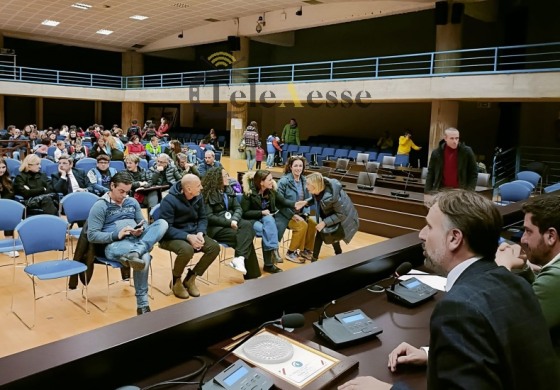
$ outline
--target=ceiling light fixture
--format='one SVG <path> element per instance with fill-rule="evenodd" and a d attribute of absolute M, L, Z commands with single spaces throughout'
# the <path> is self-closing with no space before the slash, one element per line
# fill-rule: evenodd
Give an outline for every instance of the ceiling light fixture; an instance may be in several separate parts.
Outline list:
<path fill-rule="evenodd" d="M 45 20 L 40 24 L 47 26 L 49 26 L 54 27 L 59 25 L 60 23 L 60 22 L 52 20 Z"/>
<path fill-rule="evenodd" d="M 92 6 L 88 4 L 82 3 L 75 3 L 70 6 L 72 7 L 83 10 L 88 10 L 92 8 Z"/>
<path fill-rule="evenodd" d="M 295 14 L 298 16 L 302 16 L 303 12 L 302 11 L 302 7 L 299 7 L 301 8 L 297 11 L 296 12 Z"/>
<path fill-rule="evenodd" d="M 105 29 L 101 29 L 96 32 L 98 34 L 105 35 L 109 35 L 113 33 L 113 31 Z"/>
<path fill-rule="evenodd" d="M 148 19 L 149 17 L 141 15 L 134 15 L 129 17 L 130 19 L 142 21 Z"/>
<path fill-rule="evenodd" d="M 182 39 L 184 36 L 184 31 L 180 31 L 182 32 L 178 34 L 178 38 Z"/>
<path fill-rule="evenodd" d="M 256 28 L 255 28 L 257 33 L 261 33 L 263 28 L 266 24 L 265 18 L 264 17 L 264 13 L 263 16 L 259 16 L 257 22 Z"/>

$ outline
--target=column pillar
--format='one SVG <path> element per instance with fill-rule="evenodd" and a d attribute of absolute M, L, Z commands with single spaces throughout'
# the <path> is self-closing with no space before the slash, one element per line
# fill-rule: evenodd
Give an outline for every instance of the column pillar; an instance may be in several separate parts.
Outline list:
<path fill-rule="evenodd" d="M 144 103 L 140 102 L 123 102 L 121 110 L 121 127 L 126 131 L 130 125 L 132 120 L 137 119 L 139 126 L 143 126 L 145 120 L 144 115 Z M 122 76 L 136 76 L 143 75 L 144 71 L 143 54 L 132 51 L 129 51 L 122 53 Z"/>
<path fill-rule="evenodd" d="M 102 118 L 102 102 L 100 101 L 94 101 L 94 119 L 95 123 L 100 124 L 102 124 L 103 119 Z"/>
<path fill-rule="evenodd" d="M 429 142 L 429 157 L 433 149 L 437 148 L 439 143 L 443 137 L 443 131 L 449 127 L 457 127 L 459 110 L 459 104 L 457 101 L 435 100 L 432 103 Z M 458 50 L 461 48 L 462 30 L 462 13 L 456 13 L 455 17 L 452 21 L 453 7 L 453 1 L 448 1 L 448 5 L 447 24 L 436 25 L 436 40 L 435 47 L 436 51 Z M 435 55 L 434 73 L 449 73 L 456 72 L 461 60 L 459 53 L 447 53 Z M 464 6 L 455 3 L 455 6 Z"/>
<path fill-rule="evenodd" d="M 37 97 L 35 100 L 35 112 L 36 124 L 38 129 L 44 129 L 44 98 L 42 97 Z"/>
<path fill-rule="evenodd" d="M 240 159 L 242 158 L 242 154 L 238 152 L 237 147 L 240 143 L 241 137 L 247 125 L 248 117 L 248 104 L 239 105 L 238 102 L 235 106 L 229 102 L 227 104 L 227 119 L 226 128 L 230 133 L 230 158 Z M 240 37 L 240 50 L 231 52 L 235 59 L 235 61 L 232 65 L 232 81 L 238 83 L 246 82 L 248 78 L 246 71 L 236 71 L 237 68 L 247 68 L 249 63 L 250 39 L 246 37 Z"/>
<path fill-rule="evenodd" d="M 179 123 L 181 127 L 190 127 L 190 128 L 194 127 L 194 104 L 190 103 L 180 103 Z"/>

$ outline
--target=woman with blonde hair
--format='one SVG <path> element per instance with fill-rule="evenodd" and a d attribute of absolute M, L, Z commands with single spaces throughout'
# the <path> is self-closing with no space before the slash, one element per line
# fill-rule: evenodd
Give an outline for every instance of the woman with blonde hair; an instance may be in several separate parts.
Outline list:
<path fill-rule="evenodd" d="M 118 144 L 116 138 L 111 135 L 110 131 L 105 130 L 102 135 L 108 148 L 110 151 L 109 155 L 113 161 L 117 160 L 118 161 L 123 161 L 124 157 L 124 144 L 122 150 L 120 149 Z"/>
<path fill-rule="evenodd" d="M 45 173 L 41 173 L 41 158 L 34 154 L 30 154 L 25 157 L 19 169 L 21 173 L 15 178 L 14 185 L 14 191 L 16 195 L 21 195 L 25 200 L 28 208 L 27 215 L 45 214 L 58 215 L 58 195 L 55 193 L 50 181 Z"/>
<path fill-rule="evenodd" d="M 358 214 L 351 200 L 344 190 L 339 180 L 322 177 L 321 173 L 315 172 L 306 177 L 306 188 L 313 197 L 312 202 L 316 211 L 317 224 L 316 228 L 317 232 L 315 239 L 311 262 L 317 261 L 325 237 L 320 233 L 326 226 L 333 227 L 338 223 L 343 231 L 342 239 L 348 244 L 358 230 L 359 225 L 358 218 Z M 336 256 L 342 252 L 339 240 L 332 243 Z"/>

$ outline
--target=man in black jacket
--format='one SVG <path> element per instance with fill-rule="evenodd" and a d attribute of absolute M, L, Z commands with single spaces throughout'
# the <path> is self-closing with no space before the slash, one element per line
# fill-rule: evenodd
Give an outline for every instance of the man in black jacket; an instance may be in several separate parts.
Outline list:
<path fill-rule="evenodd" d="M 201 195 L 202 186 L 199 178 L 193 174 L 187 174 L 177 183 L 172 186 L 168 194 L 162 201 L 160 208 L 160 218 L 168 222 L 168 229 L 160 243 L 160 247 L 178 254 L 173 269 L 173 278 L 171 285 L 174 295 L 183 300 L 190 296 L 197 297 L 201 295 L 196 285 L 196 276 L 202 275 L 217 257 L 220 251 L 220 247 L 218 243 L 206 235 L 208 222 L 205 203 Z M 187 276 L 181 282 L 181 277 L 185 268 L 193 257 L 196 251 L 205 253 L 194 267 L 188 270 Z"/>
<path fill-rule="evenodd" d="M 82 170 L 73 167 L 73 160 L 67 155 L 60 155 L 58 163 L 58 172 L 51 175 L 52 186 L 55 192 L 65 195 L 72 192 L 83 192 L 87 191 L 87 182 L 86 173 Z"/>
<path fill-rule="evenodd" d="M 478 175 L 477 165 L 475 156 L 471 148 L 459 142 L 460 138 L 458 129 L 453 128 L 449 128 L 444 131 L 444 138 L 439 144 L 438 148 L 433 150 L 430 158 L 425 185 L 425 192 L 428 193 L 438 191 L 443 188 L 460 188 L 474 191 L 476 186 Z"/>

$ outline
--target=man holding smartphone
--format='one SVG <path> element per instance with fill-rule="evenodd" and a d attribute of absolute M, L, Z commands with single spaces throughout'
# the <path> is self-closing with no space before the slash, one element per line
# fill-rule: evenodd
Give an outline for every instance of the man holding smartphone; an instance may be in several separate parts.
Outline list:
<path fill-rule="evenodd" d="M 132 177 L 128 172 L 122 171 L 114 175 L 111 179 L 109 191 L 96 202 L 90 211 L 88 219 L 88 241 L 97 244 L 107 244 L 105 248 L 105 256 L 111 260 L 116 260 L 133 269 L 134 286 L 136 291 L 137 307 L 137 314 L 140 315 L 151 311 L 148 300 L 148 287 L 149 265 L 151 258 L 150 252 L 155 244 L 161 239 L 167 230 L 168 226 L 166 220 L 159 220 L 144 228 L 145 221 L 142 215 L 139 203 L 133 198 L 128 196 L 133 181 Z"/>

